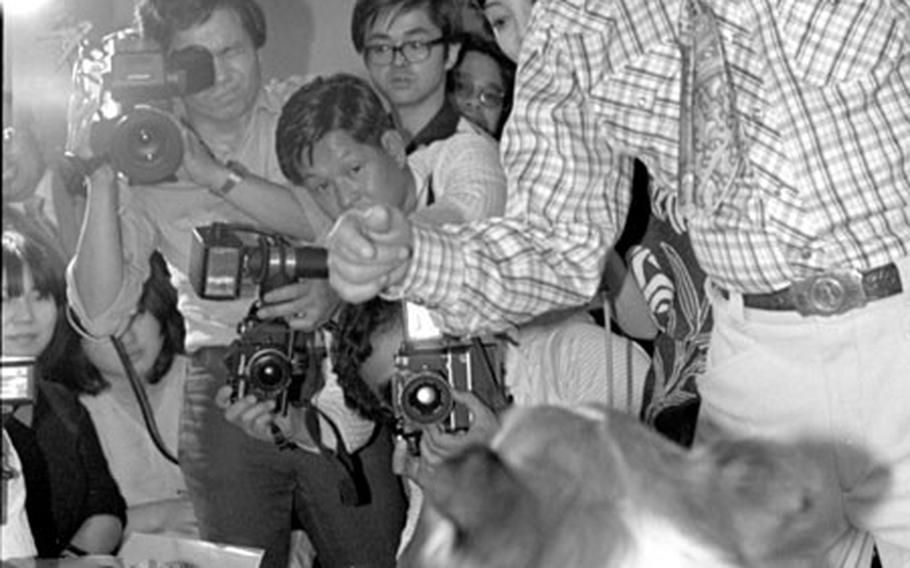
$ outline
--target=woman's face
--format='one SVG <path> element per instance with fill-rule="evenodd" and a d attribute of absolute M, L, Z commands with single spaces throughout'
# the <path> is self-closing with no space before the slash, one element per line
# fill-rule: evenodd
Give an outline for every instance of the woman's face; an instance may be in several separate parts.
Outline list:
<path fill-rule="evenodd" d="M 484 15 L 494 32 L 498 45 L 511 60 L 517 62 L 523 37 L 530 19 L 531 10 L 534 0 L 487 0 L 484 9 Z"/>
<path fill-rule="evenodd" d="M 453 75 L 454 82 L 453 99 L 460 113 L 492 134 L 496 133 L 502 115 L 506 88 L 500 68 L 496 60 L 487 54 L 476 51 L 467 51 Z"/>
<path fill-rule="evenodd" d="M 3 269 L 2 282 L 2 327 L 2 354 L 6 356 L 39 357 L 50 343 L 55 331 L 58 314 L 58 307 L 52 295 L 48 294 L 44 295 L 34 288 L 34 283 L 31 271 L 28 267 L 23 267 L 22 278 L 22 294 L 15 297 L 10 297 L 7 271 Z"/>
<path fill-rule="evenodd" d="M 147 378 L 163 347 L 164 339 L 160 322 L 152 313 L 146 311 L 135 314 L 127 329 L 119 338 L 135 369 L 140 377 Z M 119 377 L 125 379 L 127 375 L 111 341 L 107 339 L 99 340 L 83 338 L 82 345 L 89 360 L 107 380 L 111 380 Z"/>

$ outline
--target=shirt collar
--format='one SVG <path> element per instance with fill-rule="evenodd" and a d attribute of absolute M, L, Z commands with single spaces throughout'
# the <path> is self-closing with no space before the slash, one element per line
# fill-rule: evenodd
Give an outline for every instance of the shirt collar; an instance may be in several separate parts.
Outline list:
<path fill-rule="evenodd" d="M 438 140 L 447 138 L 455 133 L 461 116 L 451 103 L 446 99 L 442 107 L 424 128 L 416 134 L 406 147 L 406 153 L 410 154 L 419 147 L 427 145 Z"/>

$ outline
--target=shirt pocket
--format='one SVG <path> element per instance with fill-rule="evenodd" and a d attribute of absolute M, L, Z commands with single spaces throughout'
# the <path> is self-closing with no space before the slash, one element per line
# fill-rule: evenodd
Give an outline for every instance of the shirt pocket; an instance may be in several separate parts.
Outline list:
<path fill-rule="evenodd" d="M 785 54 L 793 73 L 806 83 L 821 87 L 851 82 L 859 82 L 871 77 L 886 74 L 893 68 L 906 49 L 903 25 L 889 0 L 832 0 L 817 2 L 808 2 L 804 0 L 781 0 L 779 7 L 780 26 Z"/>

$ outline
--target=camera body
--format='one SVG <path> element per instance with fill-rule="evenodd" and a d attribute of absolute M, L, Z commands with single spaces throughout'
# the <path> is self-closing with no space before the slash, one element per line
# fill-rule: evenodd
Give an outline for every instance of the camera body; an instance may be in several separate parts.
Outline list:
<path fill-rule="evenodd" d="M 171 99 L 205 90 L 214 84 L 215 73 L 212 55 L 202 47 L 194 46 L 166 55 L 157 43 L 140 35 L 136 29 L 124 29 L 103 37 L 100 46 L 82 45 L 77 71 L 77 88 L 86 96 L 100 102 L 100 115 L 91 127 L 90 142 L 94 156 L 104 156 L 134 184 L 153 184 L 172 178 L 182 162 L 184 150 L 181 131 L 170 111 Z"/>
<path fill-rule="evenodd" d="M 417 454 L 420 429 L 427 426 L 438 425 L 445 431 L 451 433 L 468 429 L 470 425 L 470 414 L 466 406 L 455 401 L 452 393 L 456 390 L 473 393 L 495 412 L 501 411 L 512 402 L 504 381 L 504 346 L 502 340 L 491 338 L 458 338 L 442 334 L 433 324 L 428 312 L 424 308 L 406 303 L 404 307 L 404 322 L 405 338 L 395 360 L 397 371 L 392 381 L 392 404 L 396 419 L 398 433 L 408 439 L 412 453 Z"/>
<path fill-rule="evenodd" d="M 35 362 L 34 357 L 21 357 L 3 356 L 0 360 L 0 403 L 14 407 L 34 403 L 36 392 L 36 382 L 34 370 Z"/>
<path fill-rule="evenodd" d="M 321 368 L 322 362 L 326 355 L 326 349 L 320 334 L 294 330 L 283 320 L 259 320 L 248 316 L 238 327 L 241 337 L 232 344 L 225 361 L 231 376 L 231 385 L 235 399 L 251 394 L 259 400 L 276 400 L 276 412 L 285 414 L 290 404 L 298 405 L 303 401 L 311 399 L 325 384 Z"/>
<path fill-rule="evenodd" d="M 262 232 L 247 226 L 218 223 L 195 228 L 191 245 L 189 277 L 194 290 L 201 298 L 213 300 L 233 300 L 245 295 L 244 284 L 258 286 L 260 296 L 275 288 L 294 282 L 300 278 L 328 278 L 326 249 L 315 247 L 294 247 L 281 236 Z"/>
<path fill-rule="evenodd" d="M 243 296 L 248 285 L 258 288 L 260 298 L 270 290 L 296 281 L 300 278 L 324 278 L 328 276 L 326 250 L 318 247 L 294 247 L 281 236 L 263 232 L 248 226 L 221 223 L 195 228 L 191 247 L 189 277 L 195 292 L 202 298 L 212 300 L 232 300 Z M 252 394 L 259 400 L 275 399 L 277 412 L 285 413 L 289 405 L 308 400 L 321 389 L 325 381 L 320 368 L 327 351 L 318 333 L 294 330 L 282 319 L 261 320 L 255 316 L 257 302 L 238 326 L 239 338 L 231 344 L 225 362 L 230 373 L 234 398 Z"/>

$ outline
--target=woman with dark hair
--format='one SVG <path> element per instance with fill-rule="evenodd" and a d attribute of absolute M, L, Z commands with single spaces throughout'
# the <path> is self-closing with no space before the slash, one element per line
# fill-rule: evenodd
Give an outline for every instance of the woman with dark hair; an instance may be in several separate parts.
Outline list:
<path fill-rule="evenodd" d="M 26 490 L 26 508 L 39 557 L 55 557 L 64 554 L 111 553 L 120 542 L 125 515 L 125 506 L 116 483 L 111 476 L 91 420 L 74 395 L 62 386 L 54 383 L 66 373 L 78 346 L 77 337 L 67 323 L 64 311 L 66 307 L 63 260 L 51 246 L 35 235 L 4 228 L 2 239 L 3 256 L 2 267 L 3 307 L 2 356 L 35 357 L 36 393 L 34 404 L 21 406 L 12 414 L 4 414 L 4 426 L 20 459 Z"/>
<path fill-rule="evenodd" d="M 80 400 L 88 410 L 98 432 L 102 448 L 128 506 L 126 532 L 163 533 L 195 537 L 199 534 L 181 470 L 157 448 L 143 417 L 141 405 L 130 381 L 126 364 L 119 356 L 111 338 L 101 340 L 85 336 L 82 340 L 82 352 L 78 365 L 81 371 L 70 375 L 74 381 L 70 386 L 81 393 Z M 173 455 L 177 452 L 179 418 L 183 405 L 188 359 L 184 354 L 184 320 L 177 308 L 177 294 L 169 279 L 169 272 L 161 255 L 155 252 L 150 259 L 151 271 L 134 314 L 123 331 L 117 337 L 132 369 L 140 380 L 164 449 Z"/>
<path fill-rule="evenodd" d="M 515 63 L 508 58 L 494 42 L 475 35 L 471 34 L 464 37 L 457 62 L 448 75 L 448 89 L 452 103 L 464 117 L 470 120 L 498 139 L 511 109 L 515 70 Z"/>

